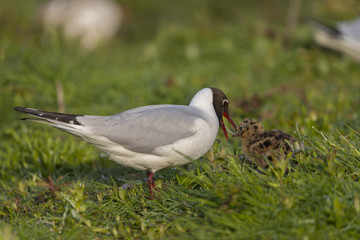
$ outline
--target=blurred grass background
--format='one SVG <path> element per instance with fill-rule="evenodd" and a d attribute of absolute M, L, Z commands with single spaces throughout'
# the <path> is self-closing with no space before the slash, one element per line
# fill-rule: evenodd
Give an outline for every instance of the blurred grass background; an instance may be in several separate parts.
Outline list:
<path fill-rule="evenodd" d="M 358 64 L 347 57 L 320 48 L 313 43 L 306 20 L 313 18 L 332 24 L 336 21 L 351 19 L 358 15 L 360 3 L 354 0 L 336 1 L 302 1 L 298 24 L 292 33 L 287 30 L 289 6 L 297 1 L 215 1 L 211 0 L 181 1 L 119 1 L 125 12 L 124 23 L 115 38 L 107 44 L 91 52 L 85 52 L 75 43 L 66 43 L 56 32 L 44 33 L 39 25 L 37 13 L 44 1 L 1 0 L 0 5 L 0 196 L 0 232 L 9 239 L 69 239 L 204 238 L 235 238 L 358 239 L 360 235 L 359 222 L 359 135 L 360 69 Z M 138 106 L 163 103 L 188 104 L 194 94 L 203 87 L 212 86 L 222 89 L 230 100 L 230 111 L 236 123 L 247 116 L 261 119 L 266 127 L 283 129 L 305 141 L 309 147 L 300 157 L 300 166 L 293 174 L 279 176 L 276 171 L 262 177 L 238 162 L 236 155 L 242 153 L 238 138 L 228 141 L 219 133 L 221 142 L 200 160 L 183 168 L 161 170 L 157 182 L 162 190 L 156 201 L 149 200 L 143 180 L 144 174 L 116 165 L 88 144 L 51 128 L 19 121 L 20 115 L 12 107 L 22 106 L 54 111 L 58 109 L 56 82 L 63 85 L 65 112 L 82 114 L 111 115 Z M 136 184 L 129 191 L 119 188 L 124 182 Z"/>

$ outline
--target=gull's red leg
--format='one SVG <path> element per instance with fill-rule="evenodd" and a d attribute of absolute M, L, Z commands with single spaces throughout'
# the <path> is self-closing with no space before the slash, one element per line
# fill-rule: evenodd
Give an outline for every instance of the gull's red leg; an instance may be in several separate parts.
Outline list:
<path fill-rule="evenodd" d="M 154 198 L 154 194 L 152 190 L 153 189 L 157 190 L 156 189 L 154 180 L 153 182 L 153 177 L 154 173 L 151 171 L 147 171 L 148 183 L 149 192 L 151 196 L 151 200 L 152 199 Z"/>

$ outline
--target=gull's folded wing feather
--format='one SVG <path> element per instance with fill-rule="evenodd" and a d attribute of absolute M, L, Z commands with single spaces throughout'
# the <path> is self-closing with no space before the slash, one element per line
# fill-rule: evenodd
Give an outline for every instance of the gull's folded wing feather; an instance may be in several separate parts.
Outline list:
<path fill-rule="evenodd" d="M 80 116 L 76 119 L 83 125 L 93 134 L 105 137 L 111 141 L 120 145 L 134 152 L 147 153 L 154 153 L 157 148 L 171 144 L 179 140 L 193 136 L 197 131 L 195 121 L 203 116 L 196 110 L 189 106 L 175 105 L 154 105 L 134 109 L 115 115 L 106 117 L 100 116 Z"/>

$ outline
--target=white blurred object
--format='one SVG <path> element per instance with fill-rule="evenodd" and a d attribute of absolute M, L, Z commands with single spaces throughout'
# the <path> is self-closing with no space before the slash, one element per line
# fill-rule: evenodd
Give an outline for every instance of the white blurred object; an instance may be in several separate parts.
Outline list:
<path fill-rule="evenodd" d="M 320 45 L 343 53 L 348 55 L 354 59 L 360 62 L 360 17 L 350 21 L 345 21 L 336 23 L 335 27 L 331 27 L 321 23 L 317 21 L 312 21 L 312 25 L 314 30 L 314 38 L 316 42 Z"/>
<path fill-rule="evenodd" d="M 100 43 L 109 39 L 115 35 L 121 24 L 123 15 L 121 8 L 118 4 L 110 0 L 52 0 L 45 5 L 41 13 L 41 21 L 45 30 L 58 29 L 63 33 L 65 38 L 69 40 L 78 39 L 83 47 L 88 50 L 91 50 L 97 47 Z"/>

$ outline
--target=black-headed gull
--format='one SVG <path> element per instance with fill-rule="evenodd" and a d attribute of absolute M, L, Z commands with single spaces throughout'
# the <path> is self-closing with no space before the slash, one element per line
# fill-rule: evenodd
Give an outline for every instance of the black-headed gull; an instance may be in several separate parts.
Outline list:
<path fill-rule="evenodd" d="M 316 42 L 320 45 L 346 54 L 351 57 L 356 61 L 360 61 L 360 17 L 347 21 L 336 22 L 335 26 L 331 27 L 322 23 L 318 21 L 312 20 L 311 23 L 313 27 L 314 31 L 314 38 Z"/>
<path fill-rule="evenodd" d="M 93 50 L 105 41 L 111 39 L 119 29 L 123 18 L 123 12 L 121 7 L 117 1 L 109 0 L 52 0 L 46 2 L 41 10 L 39 18 L 45 30 L 53 33 L 56 29 L 64 36 L 66 40 L 79 40 L 82 47 L 86 50 Z"/>
<path fill-rule="evenodd" d="M 189 105 L 154 105 L 139 107 L 111 116 L 78 115 L 43 111 L 30 108 L 16 107 L 15 110 L 38 117 L 23 119 L 44 123 L 84 139 L 110 155 L 111 159 L 121 165 L 139 170 L 146 170 L 148 175 L 148 183 L 150 194 L 153 195 L 152 188 L 156 188 L 152 178 L 155 172 L 166 167 L 186 164 L 192 159 L 198 159 L 210 149 L 216 138 L 219 126 L 223 129 L 224 135 L 228 138 L 223 120 L 223 116 L 237 129 L 236 125 L 231 118 L 228 112 L 229 100 L 223 92 L 216 88 L 203 88 L 193 97 Z"/>

